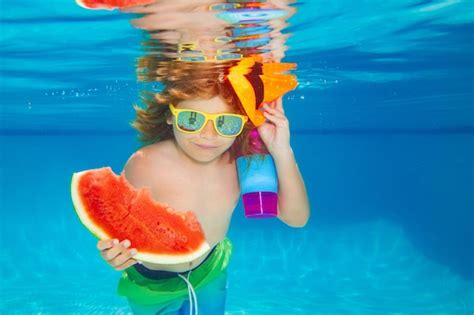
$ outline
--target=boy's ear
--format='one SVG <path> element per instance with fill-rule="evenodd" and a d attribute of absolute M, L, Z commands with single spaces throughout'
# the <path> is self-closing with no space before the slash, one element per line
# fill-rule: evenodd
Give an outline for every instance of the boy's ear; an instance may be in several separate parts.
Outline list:
<path fill-rule="evenodd" d="M 166 122 L 168 125 L 172 125 L 172 117 L 168 117 L 166 120 Z"/>

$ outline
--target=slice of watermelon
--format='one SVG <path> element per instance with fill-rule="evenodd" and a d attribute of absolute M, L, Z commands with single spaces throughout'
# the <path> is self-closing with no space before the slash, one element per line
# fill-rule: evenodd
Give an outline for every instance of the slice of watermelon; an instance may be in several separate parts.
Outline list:
<path fill-rule="evenodd" d="M 123 171 L 120 176 L 115 175 L 110 167 L 105 167 L 73 173 L 71 184 L 71 194 L 74 207 L 81 221 L 90 232 L 100 239 L 111 239 L 115 238 L 120 240 L 129 239 L 132 247 L 137 249 L 138 253 L 133 258 L 137 260 L 157 264 L 175 264 L 189 262 L 201 256 L 211 248 L 206 241 L 204 232 L 195 214 L 191 211 L 183 212 L 175 211 L 166 204 L 154 201 L 148 187 L 136 189 L 127 182 Z"/>
<path fill-rule="evenodd" d="M 80 6 L 89 9 L 99 9 L 112 10 L 118 8 L 123 9 L 121 8 L 133 7 L 133 6 L 150 4 L 157 1 L 155 0 L 76 0 L 76 3 Z"/>

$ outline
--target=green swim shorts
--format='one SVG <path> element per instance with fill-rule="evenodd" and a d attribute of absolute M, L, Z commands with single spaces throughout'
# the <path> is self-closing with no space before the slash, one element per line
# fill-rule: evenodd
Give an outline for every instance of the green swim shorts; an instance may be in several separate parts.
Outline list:
<path fill-rule="evenodd" d="M 118 285 L 117 293 L 121 296 L 126 297 L 134 303 L 144 305 L 152 305 L 170 302 L 188 296 L 188 286 L 191 285 L 196 290 L 211 282 L 226 270 L 232 254 L 232 242 L 226 238 L 219 243 L 210 255 L 204 262 L 190 273 L 188 278 L 189 284 L 179 276 L 169 278 L 156 280 L 147 278 L 137 271 L 133 266 L 124 270 Z"/>

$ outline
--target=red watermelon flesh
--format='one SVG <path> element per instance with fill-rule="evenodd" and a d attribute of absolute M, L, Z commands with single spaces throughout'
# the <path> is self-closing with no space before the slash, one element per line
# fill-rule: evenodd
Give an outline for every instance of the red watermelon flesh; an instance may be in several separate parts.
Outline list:
<path fill-rule="evenodd" d="M 99 239 L 110 239 L 115 238 L 120 240 L 129 239 L 132 245 L 139 252 L 133 257 L 141 261 L 158 264 L 177 264 L 191 261 L 201 256 L 210 249 L 209 245 L 206 241 L 204 232 L 195 214 L 191 211 L 183 212 L 175 211 L 167 205 L 153 200 L 150 190 L 146 187 L 137 189 L 130 185 L 125 177 L 124 172 L 119 176 L 115 175 L 109 166 L 85 171 L 72 174 L 71 193 L 74 207 L 82 223 Z"/>
<path fill-rule="evenodd" d="M 156 2 L 156 0 L 76 0 L 76 3 L 81 6 L 88 9 L 101 9 L 112 10 L 118 8 L 124 8 L 131 7 L 139 5 L 143 5 L 150 4 Z"/>

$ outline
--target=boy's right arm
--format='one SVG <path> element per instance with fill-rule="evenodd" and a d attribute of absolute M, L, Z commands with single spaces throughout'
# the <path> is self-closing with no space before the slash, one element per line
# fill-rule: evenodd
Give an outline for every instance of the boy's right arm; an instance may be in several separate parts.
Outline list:
<path fill-rule="evenodd" d="M 118 239 L 108 240 L 98 240 L 97 247 L 100 252 L 101 257 L 113 268 L 118 271 L 123 270 L 139 262 L 132 258 L 136 253 L 138 251 L 134 248 L 130 249 L 127 249 L 131 246 L 130 241 L 126 239 L 119 243 Z"/>
<path fill-rule="evenodd" d="M 112 267 L 116 270 L 119 271 L 123 270 L 139 262 L 132 258 L 137 249 L 127 249 L 130 245 L 130 241 L 126 239 L 119 243 L 119 241 L 115 239 L 111 239 L 107 240 L 98 240 L 97 247 L 100 252 L 101 257 Z M 150 177 L 149 175 L 151 168 L 150 160 L 144 150 L 137 150 L 128 160 L 124 168 L 125 177 L 130 184 L 136 188 L 144 186 L 149 186 L 149 181 Z"/>

